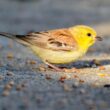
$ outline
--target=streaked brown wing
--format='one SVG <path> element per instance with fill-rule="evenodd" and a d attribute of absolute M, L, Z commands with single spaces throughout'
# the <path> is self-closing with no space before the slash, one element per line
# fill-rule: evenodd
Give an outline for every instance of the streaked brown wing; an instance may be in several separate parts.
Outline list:
<path fill-rule="evenodd" d="M 77 47 L 77 42 L 73 38 L 71 34 L 68 30 L 69 29 L 57 29 L 59 30 L 54 30 L 43 32 L 37 32 L 31 33 L 24 37 L 24 39 L 22 36 L 22 40 L 23 40 L 33 45 L 34 45 L 44 48 L 55 50 L 61 50 L 66 51 L 75 50 Z"/>

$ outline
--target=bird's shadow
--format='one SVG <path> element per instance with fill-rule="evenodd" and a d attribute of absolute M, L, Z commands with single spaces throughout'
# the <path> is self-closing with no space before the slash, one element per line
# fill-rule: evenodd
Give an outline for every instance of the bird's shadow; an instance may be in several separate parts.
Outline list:
<path fill-rule="evenodd" d="M 71 67 L 80 68 L 95 68 L 99 66 L 103 66 L 110 65 L 110 59 L 106 59 L 104 60 L 95 60 L 97 61 L 91 60 L 85 60 L 81 61 L 83 60 L 80 61 L 80 60 L 76 62 L 68 64 L 58 65 L 61 67 L 73 68 Z"/>

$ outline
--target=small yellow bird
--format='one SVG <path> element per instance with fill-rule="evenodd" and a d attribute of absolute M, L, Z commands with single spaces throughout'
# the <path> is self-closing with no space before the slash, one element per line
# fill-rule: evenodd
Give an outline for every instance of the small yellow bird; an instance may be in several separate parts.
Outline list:
<path fill-rule="evenodd" d="M 34 53 L 42 59 L 42 61 L 54 69 L 58 71 L 61 71 L 61 69 L 52 64 L 63 64 L 73 62 L 80 58 L 82 56 L 86 53 L 89 47 L 95 43 L 96 39 L 101 40 L 102 40 L 102 38 L 97 36 L 97 34 L 95 30 L 87 26 L 83 25 L 78 25 L 68 28 L 52 30 L 48 31 L 36 32 L 30 33 L 26 35 L 15 35 L 7 33 L 1 32 L 0 31 L 0 35 L 5 36 L 14 40 L 32 49 Z"/>

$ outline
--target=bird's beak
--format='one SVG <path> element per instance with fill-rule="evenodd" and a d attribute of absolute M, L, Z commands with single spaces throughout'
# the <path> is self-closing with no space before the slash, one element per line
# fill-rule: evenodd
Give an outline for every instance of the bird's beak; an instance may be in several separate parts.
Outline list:
<path fill-rule="evenodd" d="M 103 40 L 102 37 L 98 36 L 96 36 L 96 40 L 98 41 L 102 41 Z"/>

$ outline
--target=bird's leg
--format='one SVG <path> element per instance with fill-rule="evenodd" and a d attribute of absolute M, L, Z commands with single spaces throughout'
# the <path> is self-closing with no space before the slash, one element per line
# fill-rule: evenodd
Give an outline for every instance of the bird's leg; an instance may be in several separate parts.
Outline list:
<path fill-rule="evenodd" d="M 46 64 L 55 70 L 60 72 L 64 72 L 64 70 L 50 63 L 49 64 L 46 60 L 45 64 Z"/>

